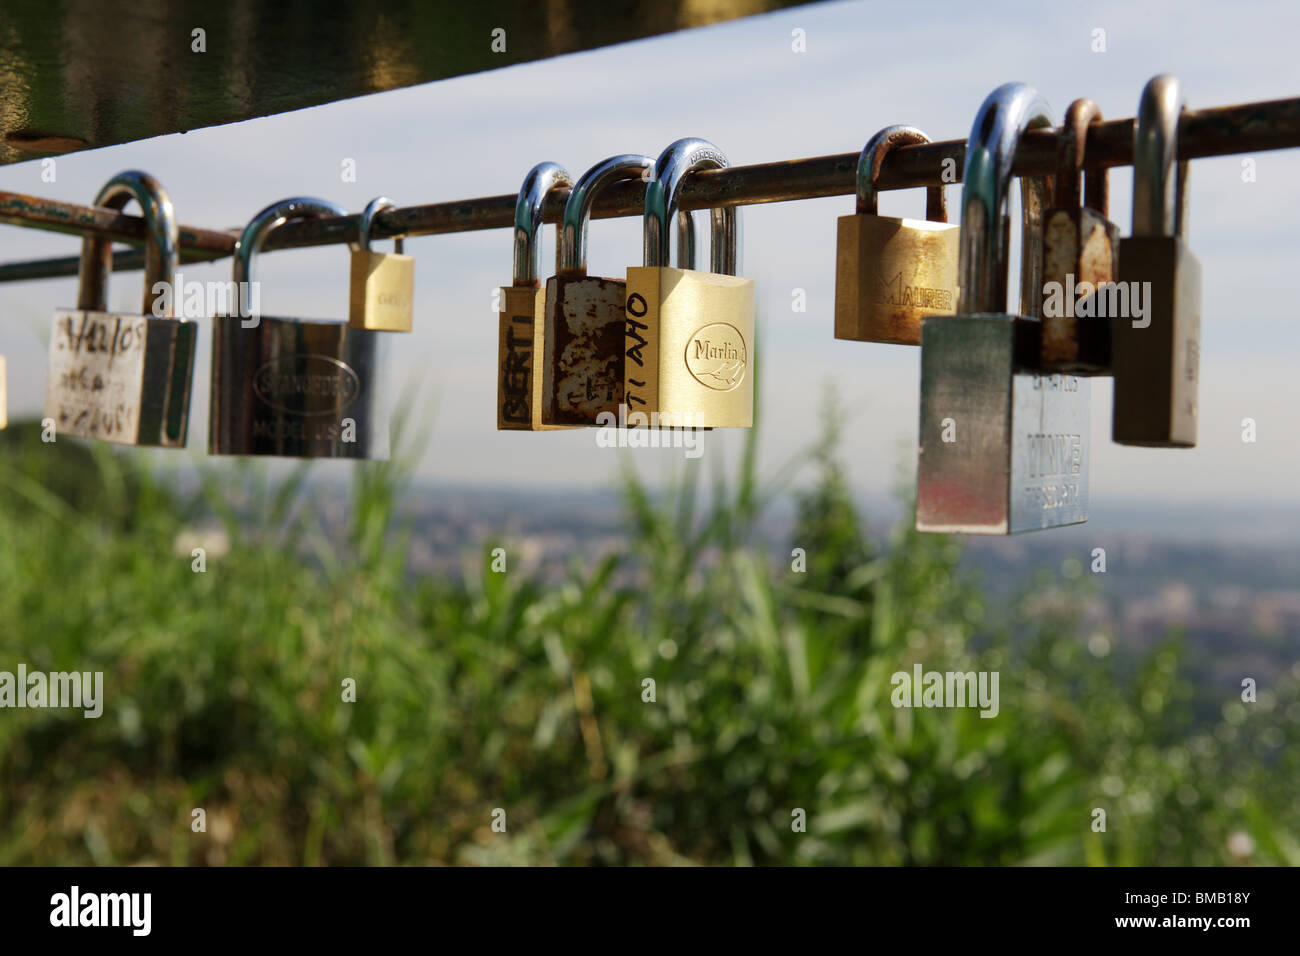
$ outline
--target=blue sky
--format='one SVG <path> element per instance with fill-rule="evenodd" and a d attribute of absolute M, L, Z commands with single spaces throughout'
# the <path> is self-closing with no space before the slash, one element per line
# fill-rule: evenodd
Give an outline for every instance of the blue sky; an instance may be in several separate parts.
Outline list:
<path fill-rule="evenodd" d="M 936 139 L 964 137 L 985 94 L 1009 79 L 1035 84 L 1059 117 L 1075 96 L 1091 96 L 1111 119 L 1133 115 L 1143 83 L 1158 71 L 1178 74 L 1191 108 L 1281 98 L 1300 91 L 1300 61 L 1291 47 L 1300 30 L 1300 4 L 953 4 L 829 3 L 242 123 L 59 158 L 56 183 L 41 183 L 39 162 L 0 168 L 0 188 L 86 203 L 116 171 L 137 166 L 155 174 L 170 191 L 182 222 L 216 228 L 239 226 L 268 202 L 294 195 L 316 195 L 358 210 L 379 193 L 409 205 L 514 191 L 530 165 L 549 158 L 578 174 L 607 155 L 658 151 L 683 135 L 711 139 L 736 165 L 858 150 L 875 130 L 893 123 L 916 124 Z M 1093 513 L 1112 500 L 1164 505 L 1250 501 L 1294 508 L 1300 398 L 1300 325 L 1290 284 L 1300 257 L 1300 152 L 1257 153 L 1256 183 L 1242 183 L 1239 156 L 1192 163 L 1189 240 L 1204 269 L 1200 446 L 1190 451 L 1124 448 L 1109 443 L 1110 384 L 1093 386 Z M 919 356 L 915 349 L 835 341 L 832 335 L 836 216 L 853 211 L 851 197 L 744 208 L 744 272 L 757 282 L 763 467 L 774 469 L 803 449 L 816 430 L 825 382 L 836 382 L 849 417 L 843 428 L 851 481 L 866 494 L 884 493 L 915 450 Z M 578 488 L 605 485 L 619 467 L 620 453 L 598 448 L 591 431 L 531 435 L 494 432 L 495 290 L 510 279 L 510 234 L 497 231 L 408 239 L 405 250 L 416 257 L 416 331 L 394 351 L 394 378 L 418 377 L 436 427 L 419 473 L 426 480 Z M 53 309 L 74 303 L 73 280 L 0 284 L 0 351 L 9 357 L 10 417 L 38 413 L 45 385 L 44 346 Z M 341 247 L 268 254 L 258 268 L 265 314 L 346 317 L 348 258 Z M 640 260 L 639 221 L 596 221 L 591 229 L 590 272 L 614 277 Z M 0 227 L 0 261 L 76 254 L 77 239 Z M 206 441 L 209 332 L 200 345 L 188 457 L 201 457 Z M 1111 217 L 1128 230 L 1131 173 L 1111 172 Z M 114 276 L 110 304 L 127 311 L 139 307 L 139 273 Z M 881 213 L 922 215 L 924 195 L 909 191 L 884 194 Z M 633 459 L 650 477 L 681 462 L 681 451 L 642 450 Z M 186 279 L 228 278 L 226 263 L 183 268 Z M 738 434 L 714 433 L 703 461 L 737 444 Z M 1240 421 L 1255 418 L 1259 441 L 1242 444 Z M 1106 29 L 1107 52 L 1091 52 L 1092 30 Z M 345 158 L 356 159 L 357 183 L 340 181 Z M 807 312 L 791 311 L 793 289 L 806 290 Z M 806 31 L 806 53 L 791 51 L 791 31 Z M 552 262 L 548 227 L 542 263 Z"/>

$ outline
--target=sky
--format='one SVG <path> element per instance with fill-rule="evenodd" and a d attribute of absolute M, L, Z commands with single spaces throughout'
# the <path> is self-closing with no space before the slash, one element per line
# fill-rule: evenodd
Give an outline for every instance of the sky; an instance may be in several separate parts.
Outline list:
<path fill-rule="evenodd" d="M 1134 115 L 1144 82 L 1158 72 L 1175 73 L 1191 108 L 1288 97 L 1300 91 L 1299 4 L 1125 3 L 1068 4 L 849 2 L 817 5 L 240 123 L 60 157 L 55 183 L 42 182 L 39 160 L 0 168 L 0 188 L 88 204 L 105 180 L 127 167 L 148 170 L 166 185 L 182 223 L 214 228 L 238 227 L 269 202 L 295 195 L 315 195 L 357 210 L 382 193 L 403 206 L 513 192 L 533 163 L 558 161 L 576 176 L 607 156 L 630 151 L 654 155 L 684 135 L 709 139 L 740 165 L 860 150 L 874 131 L 896 122 L 919 126 L 935 139 L 964 138 L 986 93 L 1010 79 L 1034 84 L 1059 118 L 1072 98 L 1089 96 L 1113 119 Z M 1242 182 L 1242 156 L 1197 160 L 1190 166 L 1188 239 L 1204 270 L 1199 445 L 1191 450 L 1140 449 L 1110 443 L 1110 381 L 1093 380 L 1091 492 L 1094 515 L 1111 503 L 1151 509 L 1253 505 L 1297 511 L 1300 332 L 1291 284 L 1300 260 L 1300 151 L 1255 153 L 1255 182 Z M 819 430 L 826 387 L 835 386 L 845 415 L 841 428 L 849 479 L 863 495 L 885 495 L 915 462 L 920 350 L 833 339 L 836 217 L 854 211 L 847 197 L 744 207 L 744 275 L 756 280 L 761 464 L 767 474 L 802 456 Z M 510 281 L 509 230 L 408 238 L 404 251 L 416 258 L 415 331 L 392 350 L 392 381 L 415 383 L 434 428 L 417 476 L 433 483 L 584 489 L 609 485 L 626 454 L 597 446 L 594 430 L 532 434 L 495 431 L 496 288 Z M 0 353 L 8 356 L 10 420 L 41 412 L 50 314 L 75 302 L 74 279 L 0 284 Z M 267 254 L 258 267 L 264 314 L 347 318 L 347 250 L 328 247 Z M 640 261 L 640 222 L 629 219 L 593 222 L 588 256 L 591 275 L 617 276 Z M 158 454 L 183 469 L 205 456 L 210 334 L 200 335 L 188 450 Z M 78 254 L 75 237 L 0 227 L 0 262 Z M 646 449 L 630 459 L 653 482 L 683 466 L 681 450 Z M 1111 218 L 1129 231 L 1132 172 L 1120 168 L 1110 174 Z M 110 282 L 110 306 L 127 312 L 139 308 L 141 274 L 125 272 Z M 884 192 L 880 213 L 921 217 L 923 192 Z M 742 436 L 735 431 L 709 434 L 701 463 L 732 459 Z M 228 261 L 182 268 L 186 280 L 228 279 Z M 1256 420 L 1257 441 L 1242 442 L 1242 418 Z M 1106 52 L 1092 52 L 1096 28 L 1106 30 Z M 322 471 L 343 476 L 353 464 L 330 461 Z M 355 160 L 356 182 L 342 181 L 344 161 Z M 548 226 L 541 262 L 554 262 Z M 794 30 L 804 30 L 805 52 L 793 50 Z M 949 210 L 960 210 L 958 186 L 950 186 Z M 793 310 L 797 290 L 804 290 L 807 311 Z"/>

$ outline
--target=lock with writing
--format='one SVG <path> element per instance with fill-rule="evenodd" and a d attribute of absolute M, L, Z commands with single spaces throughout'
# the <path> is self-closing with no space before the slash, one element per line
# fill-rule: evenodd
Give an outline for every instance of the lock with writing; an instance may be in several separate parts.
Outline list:
<path fill-rule="evenodd" d="M 559 272 L 546 283 L 543 345 L 542 422 L 548 425 L 596 425 L 602 412 L 616 414 L 623 401 L 623 360 L 622 341 L 625 280 L 587 275 L 587 231 L 592 202 L 611 183 L 640 178 L 653 167 L 653 160 L 643 155 L 624 154 L 599 162 L 584 173 L 571 188 L 561 224 Z"/>
<path fill-rule="evenodd" d="M 1177 161 L 1177 133 L 1183 102 L 1177 79 L 1167 74 L 1152 78 L 1143 90 L 1135 126 L 1132 236 L 1120 239 L 1120 287 L 1126 290 L 1129 303 L 1145 300 L 1145 313 L 1111 316 L 1114 386 L 1112 439 L 1121 444 L 1161 447 L 1194 447 L 1197 437 L 1201 302 L 1201 266 L 1185 241 L 1187 161 Z"/>
<path fill-rule="evenodd" d="M 232 277 L 236 308 L 234 314 L 214 315 L 209 434 L 210 454 L 387 460 L 389 452 L 389 394 L 380 367 L 389 335 L 380 331 L 353 328 L 346 322 L 261 316 L 253 270 L 254 257 L 275 229 L 292 220 L 348 216 L 346 209 L 321 199 L 296 198 L 274 203 L 257 214 L 242 231 L 235 253 Z"/>
<path fill-rule="evenodd" d="M 963 176 L 958 308 L 955 316 L 927 317 L 922 324 L 921 395 L 916 526 L 920 531 L 1005 534 L 1084 522 L 1087 515 L 1089 451 L 1089 379 L 1038 372 L 1042 324 L 1036 313 L 1041 303 L 1041 215 L 1048 188 L 1044 179 L 1022 179 L 1022 249 L 1020 315 L 1006 314 L 1009 234 L 1008 196 L 1017 144 L 1024 130 L 1052 125 L 1047 106 L 1032 88 L 1019 82 L 1000 86 L 984 101 L 969 135 Z"/>
<path fill-rule="evenodd" d="M 1043 285 L 1041 366 L 1044 370 L 1086 375 L 1110 375 L 1110 323 L 1108 317 L 1114 282 L 1117 276 L 1119 229 L 1108 217 L 1108 177 L 1106 167 L 1083 171 L 1087 127 L 1103 118 L 1097 103 L 1082 97 L 1068 107 L 1060 138 L 1053 204 L 1043 216 Z M 1079 180 L 1084 179 L 1083 205 L 1080 201 Z"/>
<path fill-rule="evenodd" d="M 395 238 L 394 253 L 381 253 L 370 250 L 370 238 L 374 217 L 382 210 L 396 208 L 393 202 L 385 197 L 378 197 L 367 205 L 358 220 L 359 241 L 351 248 L 349 322 L 353 328 L 397 332 L 410 332 L 412 327 L 414 267 L 413 258 L 402 254 L 403 242 L 401 237 Z"/>
<path fill-rule="evenodd" d="M 686 176 L 694 170 L 726 168 L 728 160 L 712 143 L 690 137 L 671 144 L 656 161 L 654 179 L 647 185 L 643 226 L 643 266 L 628 268 L 624 346 L 625 420 L 629 426 L 654 425 L 673 427 L 752 427 L 753 419 L 754 281 L 738 277 L 740 234 L 739 214 L 733 206 L 711 209 L 710 272 L 696 271 L 679 237 L 679 268 L 669 268 L 669 225 L 679 213 L 680 193 Z"/>
<path fill-rule="evenodd" d="M 543 353 L 545 295 L 539 280 L 540 249 L 539 244 L 545 200 L 553 189 L 571 187 L 574 181 L 564 168 L 552 162 L 543 162 L 533 167 L 527 175 L 517 197 L 513 235 L 513 277 L 511 286 L 501 287 L 499 293 L 500 310 L 498 331 L 497 430 L 545 430 L 564 427 L 543 424 L 541 415 L 542 377 L 539 365 Z M 556 263 L 559 272 L 560 247 L 557 238 Z"/>
<path fill-rule="evenodd" d="M 132 170 L 117 174 L 99 191 L 94 204 L 120 210 L 133 198 L 140 204 L 147 224 L 145 284 L 142 313 L 138 315 L 107 312 L 107 277 L 112 268 L 112 243 L 103 239 L 82 239 L 77 309 L 56 311 L 52 324 L 44 414 L 55 422 L 56 433 L 124 444 L 182 448 L 186 441 L 197 324 L 171 317 L 178 297 L 174 288 L 178 258 L 178 226 L 170 198 L 158 181 L 146 173 Z"/>
<path fill-rule="evenodd" d="M 926 220 L 879 216 L 876 181 L 887 153 L 899 146 L 929 143 L 929 136 L 914 127 L 894 125 L 877 132 L 867 143 L 858 162 L 856 214 L 838 217 L 837 230 L 835 338 L 919 346 L 922 319 L 928 315 L 952 315 L 956 304 L 959 226 L 948 223 L 944 188 L 941 184 L 928 187 Z"/>

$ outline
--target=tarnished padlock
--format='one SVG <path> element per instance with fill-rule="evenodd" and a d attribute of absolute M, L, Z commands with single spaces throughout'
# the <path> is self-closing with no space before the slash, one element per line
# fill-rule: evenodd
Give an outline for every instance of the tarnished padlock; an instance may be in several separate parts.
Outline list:
<path fill-rule="evenodd" d="M 396 237 L 394 253 L 381 253 L 370 250 L 370 233 L 374 216 L 384 209 L 396 208 L 394 203 L 385 197 L 377 197 L 366 206 L 359 219 L 359 241 L 351 250 L 349 323 L 352 328 L 397 332 L 410 332 L 412 327 L 414 283 L 414 258 L 402 254 L 403 242 L 401 237 Z"/>
<path fill-rule="evenodd" d="M 547 430 L 566 427 L 544 424 L 541 417 L 543 376 L 539 367 L 544 352 L 545 294 L 539 279 L 540 252 L 539 238 L 543 222 L 543 208 L 546 198 L 553 189 L 573 186 L 573 179 L 564 168 L 552 162 L 543 162 L 533 167 L 525 178 L 517 198 L 513 242 L 513 285 L 500 288 L 497 382 L 497 430 Z M 557 230 L 556 263 L 559 272 L 560 248 Z"/>
<path fill-rule="evenodd" d="M 277 202 L 258 213 L 242 232 L 234 258 L 233 283 L 242 314 L 214 316 L 209 451 L 214 454 L 387 460 L 389 452 L 389 394 L 380 368 L 388 336 L 382 332 L 351 328 L 347 322 L 266 317 L 252 309 L 253 259 L 274 229 L 291 220 L 349 215 L 347 210 L 321 199 L 297 198 Z"/>
<path fill-rule="evenodd" d="M 1044 180 L 1021 179 L 1023 218 L 1020 305 L 1023 315 L 1004 314 L 1007 304 L 1009 228 L 1008 195 L 1017 144 L 1025 129 L 1051 126 L 1049 108 L 1031 87 L 1014 82 L 998 88 L 984 102 L 972 128 L 966 151 L 962 205 L 958 313 L 953 317 L 926 317 L 922 326 L 921 395 L 916 527 L 922 531 L 1005 534 L 1083 522 L 1087 517 L 1089 450 L 1089 379 L 1068 375 L 1043 375 L 1034 370 L 1041 349 L 1041 322 L 1035 314 L 1041 303 L 1041 217 L 1048 186 Z"/>
<path fill-rule="evenodd" d="M 875 183 L 886 155 L 898 146 L 928 143 L 931 139 L 918 129 L 899 125 L 883 129 L 868 141 L 858 161 L 856 214 L 838 218 L 837 231 L 835 338 L 919 346 L 921 322 L 925 316 L 952 314 L 956 306 L 959 226 L 948 224 L 944 186 L 935 184 L 927 190 L 926 220 L 878 216 L 878 196 Z"/>
<path fill-rule="evenodd" d="M 573 185 L 565 207 L 560 240 L 560 271 L 546 283 L 543 351 L 542 422 L 549 425 L 596 425 L 602 411 L 617 415 L 623 400 L 623 315 L 626 280 L 587 276 L 587 228 L 591 206 L 597 194 L 611 183 L 639 178 L 655 164 L 646 156 L 625 153 L 594 165 Z"/>
<path fill-rule="evenodd" d="M 652 425 L 679 427 L 752 427 L 753 419 L 754 282 L 737 276 L 740 257 L 740 222 L 736 207 L 721 207 L 711 210 L 710 272 L 695 271 L 694 266 L 670 268 L 669 225 L 678 211 L 680 189 L 687 174 L 698 169 L 726 168 L 727 160 L 718 148 L 704 140 L 689 138 L 672 143 L 657 159 L 654 180 L 647 184 L 645 204 L 643 266 L 628 268 L 624 346 L 625 420 L 629 426 Z"/>
<path fill-rule="evenodd" d="M 148 225 L 143 315 L 107 313 L 107 276 L 112 267 L 112 244 L 104 239 L 83 239 L 76 310 L 58 310 L 53 319 L 45 400 L 45 417 L 54 420 L 56 433 L 141 446 L 183 447 L 186 441 L 197 324 L 169 317 L 179 296 L 174 288 L 178 258 L 178 228 L 170 197 L 153 176 L 135 170 L 119 173 L 99 191 L 94 204 L 121 210 L 132 198 L 139 202 Z"/>
<path fill-rule="evenodd" d="M 1120 239 L 1120 288 L 1128 292 L 1129 313 L 1111 317 L 1114 387 L 1112 439 L 1121 444 L 1163 447 L 1194 447 L 1197 438 L 1199 355 L 1201 316 L 1201 266 L 1185 242 L 1187 161 L 1177 161 L 1177 130 L 1183 103 L 1177 78 L 1163 74 L 1150 80 L 1143 91 L 1135 126 L 1132 236 Z M 1145 301 L 1144 315 L 1135 317 L 1138 301 Z"/>
<path fill-rule="evenodd" d="M 1086 375 L 1110 375 L 1110 324 L 1107 315 L 1108 293 L 1095 291 L 1114 282 L 1117 274 L 1119 227 L 1108 219 L 1108 171 L 1103 167 L 1083 172 L 1087 127 L 1103 119 L 1097 103 L 1085 98 L 1074 101 L 1067 110 L 1061 135 L 1053 204 L 1044 215 L 1043 238 L 1042 369 Z M 1084 205 L 1080 204 L 1079 180 L 1084 176 Z"/>

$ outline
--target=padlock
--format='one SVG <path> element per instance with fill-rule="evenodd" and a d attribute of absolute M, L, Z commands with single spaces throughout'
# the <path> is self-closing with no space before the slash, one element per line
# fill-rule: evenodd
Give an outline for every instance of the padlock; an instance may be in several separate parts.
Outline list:
<path fill-rule="evenodd" d="M 1111 316 L 1114 385 L 1112 439 L 1121 444 L 1161 447 L 1194 447 L 1197 439 L 1199 355 L 1201 316 L 1201 266 L 1185 242 L 1187 161 L 1177 161 L 1177 130 L 1183 103 L 1177 78 L 1162 74 L 1149 81 L 1143 91 L 1135 126 L 1132 236 L 1120 240 L 1119 288 L 1126 290 L 1131 314 Z M 1136 315 L 1138 301 L 1145 301 L 1144 315 Z"/>
<path fill-rule="evenodd" d="M 0 429 L 7 427 L 7 399 L 6 368 L 5 357 L 0 354 Z"/>
<path fill-rule="evenodd" d="M 1020 315 L 1003 314 L 1007 304 L 1009 228 L 1008 193 L 1019 136 L 1027 129 L 1052 125 L 1047 106 L 1030 86 L 1009 82 L 987 97 L 974 123 L 966 149 L 962 201 L 958 311 L 954 317 L 927 317 L 922 324 L 920 421 L 916 528 L 921 531 L 1004 534 L 1084 522 L 1088 511 L 1089 379 L 1066 375 L 1042 375 L 1035 370 L 1041 347 L 1041 322 L 1035 313 L 1041 302 L 1041 215 L 1048 188 L 1046 180 L 1021 180 L 1023 222 Z"/>
<path fill-rule="evenodd" d="M 956 305 L 959 226 L 948 223 L 944 187 L 936 184 L 927 190 L 926 220 L 879 216 L 876 181 L 887 153 L 898 146 L 929 143 L 929 137 L 917 128 L 898 125 L 882 129 L 867 142 L 858 162 L 856 214 L 838 217 L 837 231 L 835 338 L 919 346 L 922 318 L 931 315 L 952 315 Z"/>
<path fill-rule="evenodd" d="M 1053 205 L 1044 215 L 1043 236 L 1042 370 L 1087 375 L 1110 375 L 1110 325 L 1107 314 L 1108 293 L 1095 291 L 1114 282 L 1117 275 L 1119 227 L 1108 218 L 1108 171 L 1103 167 L 1083 172 L 1087 127 L 1103 118 L 1097 103 L 1082 97 L 1068 107 L 1060 139 Z M 1079 180 L 1084 175 L 1084 205 L 1080 205 Z"/>
<path fill-rule="evenodd" d="M 359 241 L 351 249 L 349 323 L 352 328 L 396 332 L 410 332 L 412 327 L 414 280 L 414 259 L 402 254 L 403 242 L 401 237 L 396 238 L 393 254 L 370 251 L 370 234 L 374 216 L 384 209 L 396 208 L 394 203 L 385 197 L 377 197 L 366 206 L 359 219 Z"/>
<path fill-rule="evenodd" d="M 389 452 L 389 394 L 380 367 L 389 335 L 378 331 L 352 328 L 346 321 L 324 321 L 262 316 L 254 303 L 253 258 L 277 227 L 291 220 L 349 215 L 347 210 L 321 199 L 297 198 L 276 203 L 259 212 L 243 230 L 235 253 L 232 285 L 239 308 L 232 314 L 214 316 L 209 437 L 210 454 L 387 460 Z"/>
<path fill-rule="evenodd" d="M 671 144 L 655 163 L 655 178 L 647 185 L 643 226 L 643 266 L 628 268 L 624 349 L 625 413 L 619 416 L 631 427 L 650 426 L 704 428 L 753 426 L 754 282 L 737 276 L 740 257 L 740 221 L 736 207 L 721 207 L 711 210 L 710 272 L 695 271 L 692 263 L 669 268 L 669 226 L 678 210 L 680 191 L 686 175 L 697 169 L 727 168 L 726 156 L 708 141 L 688 137 Z"/>
<path fill-rule="evenodd" d="M 120 210 L 133 198 L 140 204 L 148 226 L 143 315 L 120 314 L 107 312 L 107 276 L 112 268 L 112 243 L 103 239 L 83 239 L 77 308 L 54 313 L 45 400 L 45 417 L 54 420 L 56 433 L 140 446 L 185 447 L 197 330 L 197 324 L 170 317 L 178 297 L 174 288 L 178 258 L 178 228 L 170 197 L 153 176 L 135 170 L 119 173 L 99 191 L 94 204 Z"/>
<path fill-rule="evenodd" d="M 546 430 L 568 427 L 543 423 L 541 414 L 543 377 L 538 366 L 543 355 L 545 294 L 538 277 L 540 260 L 539 237 L 543 222 L 543 204 L 552 189 L 573 186 L 571 175 L 562 167 L 552 162 L 543 162 L 533 167 L 525 178 L 516 202 L 513 248 L 513 285 L 500 288 L 498 351 L 497 430 Z M 559 273 L 560 249 L 557 237 L 556 264 Z"/>
<path fill-rule="evenodd" d="M 594 197 L 611 183 L 639 178 L 655 164 L 648 156 L 623 154 L 594 165 L 573 186 L 565 206 L 560 242 L 560 264 L 558 274 L 547 281 L 545 297 L 545 326 L 543 342 L 541 420 L 548 425 L 596 425 L 603 411 L 617 415 L 623 400 L 623 315 L 626 280 L 587 276 L 587 226 Z"/>

